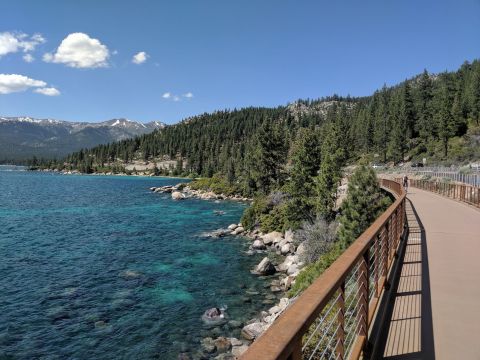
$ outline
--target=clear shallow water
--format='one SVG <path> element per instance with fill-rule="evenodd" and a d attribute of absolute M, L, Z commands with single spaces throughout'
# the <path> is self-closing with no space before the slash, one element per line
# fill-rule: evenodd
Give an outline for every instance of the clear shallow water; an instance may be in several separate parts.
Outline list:
<path fill-rule="evenodd" d="M 151 193 L 149 187 L 179 183 L 179 179 L 93 176 L 68 176 L 20 171 L 0 171 L 0 355 L 18 359 L 175 359 L 180 351 L 195 353 L 201 338 L 212 335 L 212 329 L 206 329 L 199 318 L 208 307 L 227 305 L 230 319 L 243 321 L 256 315 L 263 307 L 265 281 L 250 274 L 249 270 L 260 260 L 259 256 L 246 256 L 247 242 L 238 236 L 211 240 L 201 234 L 238 221 L 245 205 L 232 202 L 216 202 L 191 199 L 180 202 L 171 201 L 170 196 Z M 239 330 L 226 325 L 213 330 L 216 335 L 239 336 Z M 246 291 L 261 293 L 253 295 L 251 302 L 245 302 Z M 225 210 L 225 215 L 217 216 L 213 210 Z"/>

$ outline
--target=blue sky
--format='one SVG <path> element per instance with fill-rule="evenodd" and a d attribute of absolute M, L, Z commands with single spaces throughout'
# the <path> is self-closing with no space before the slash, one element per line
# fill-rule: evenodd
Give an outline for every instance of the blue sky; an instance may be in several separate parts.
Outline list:
<path fill-rule="evenodd" d="M 219 109 L 249 106 L 276 106 L 301 98 L 315 98 L 335 93 L 355 96 L 368 95 L 385 83 L 390 86 L 425 69 L 434 72 L 457 69 L 464 61 L 480 58 L 480 0 L 448 1 L 319 1 L 248 0 L 244 1 L 200 0 L 155 1 L 151 0 L 42 0 L 11 0 L 0 2 L 0 116 L 30 115 L 34 117 L 81 121 L 101 121 L 117 117 L 124 117 L 141 121 L 161 120 L 167 123 L 174 123 L 188 116 Z M 137 58 L 137 63 L 132 62 L 133 56 L 142 52 Z"/>

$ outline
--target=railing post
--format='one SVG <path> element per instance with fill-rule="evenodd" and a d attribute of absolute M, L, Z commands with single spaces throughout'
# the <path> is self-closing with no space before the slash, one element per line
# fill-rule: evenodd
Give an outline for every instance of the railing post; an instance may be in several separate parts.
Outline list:
<path fill-rule="evenodd" d="M 382 238 L 383 242 L 384 250 L 384 262 L 382 272 L 383 272 L 383 276 L 387 277 L 388 270 L 389 252 L 389 243 L 388 239 L 389 227 L 389 223 L 388 220 L 385 226 Z"/>
<path fill-rule="evenodd" d="M 381 256 L 380 251 L 381 245 L 380 247 L 381 237 L 380 232 L 376 237 L 375 241 L 374 242 L 374 254 L 375 252 L 374 259 L 374 279 L 375 293 L 376 297 L 379 297 L 380 295 L 381 290 L 378 285 L 379 280 L 381 276 L 380 271 L 381 271 L 380 266 L 380 258 Z"/>
<path fill-rule="evenodd" d="M 368 342 L 368 308 L 369 286 L 369 251 L 367 250 L 363 255 L 363 259 L 361 259 L 360 272 L 360 285 L 359 293 L 360 299 L 359 324 L 359 336 L 365 336 L 365 346 Z"/>
<path fill-rule="evenodd" d="M 297 341 L 296 341 L 292 352 L 288 358 L 288 360 L 302 360 L 302 339 L 301 335 Z"/>
<path fill-rule="evenodd" d="M 344 360 L 345 354 L 345 282 L 343 282 L 339 290 L 340 294 L 338 302 L 339 309 L 339 313 L 338 317 L 339 327 L 337 335 L 337 345 L 335 350 L 336 352 L 336 359 Z"/>

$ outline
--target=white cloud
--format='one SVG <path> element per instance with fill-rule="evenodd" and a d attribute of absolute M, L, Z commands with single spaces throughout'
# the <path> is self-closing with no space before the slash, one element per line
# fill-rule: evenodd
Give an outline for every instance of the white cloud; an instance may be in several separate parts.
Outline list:
<path fill-rule="evenodd" d="M 162 96 L 164 99 L 171 100 L 175 102 L 178 102 L 182 100 L 182 98 L 190 99 L 194 96 L 192 92 L 188 92 L 180 96 L 180 95 L 173 94 L 169 92 L 167 92 L 162 95 Z"/>
<path fill-rule="evenodd" d="M 109 49 L 97 39 L 92 38 L 83 33 L 71 33 L 63 40 L 54 54 L 48 53 L 43 55 L 43 60 L 47 62 L 60 63 L 66 64 L 67 66 L 77 68 L 87 68 L 108 67 Z"/>
<path fill-rule="evenodd" d="M 60 95 L 60 91 L 53 87 L 45 87 L 43 88 L 38 88 L 34 90 L 34 92 L 48 96 L 56 96 Z"/>
<path fill-rule="evenodd" d="M 29 37 L 27 34 L 21 33 L 2 32 L 0 35 L 0 57 L 9 53 L 14 53 L 20 51 L 26 52 L 30 52 L 34 51 L 37 45 L 44 43 L 46 41 L 41 34 L 35 34 Z"/>
<path fill-rule="evenodd" d="M 23 56 L 23 60 L 28 63 L 30 63 L 34 61 L 36 59 L 29 53 L 28 53 Z"/>
<path fill-rule="evenodd" d="M 40 80 L 36 80 L 23 75 L 15 74 L 0 74 L 0 94 L 6 94 L 25 91 L 31 88 L 44 87 L 48 84 L 45 82 Z"/>
<path fill-rule="evenodd" d="M 145 62 L 149 56 L 147 53 L 142 51 L 133 56 L 132 61 L 135 64 L 141 64 Z"/>

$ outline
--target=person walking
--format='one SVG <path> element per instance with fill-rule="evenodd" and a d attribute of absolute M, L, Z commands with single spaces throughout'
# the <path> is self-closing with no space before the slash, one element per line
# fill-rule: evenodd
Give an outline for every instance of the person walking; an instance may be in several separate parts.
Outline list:
<path fill-rule="evenodd" d="M 407 194 L 408 191 L 408 184 L 409 180 L 407 175 L 405 174 L 402 181 L 404 189 Z"/>

